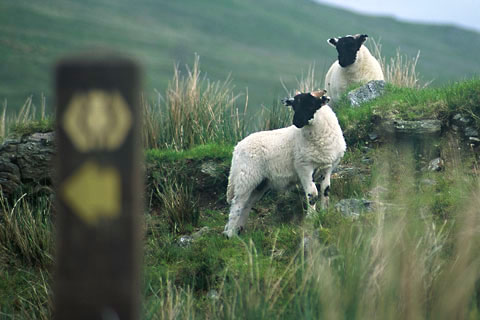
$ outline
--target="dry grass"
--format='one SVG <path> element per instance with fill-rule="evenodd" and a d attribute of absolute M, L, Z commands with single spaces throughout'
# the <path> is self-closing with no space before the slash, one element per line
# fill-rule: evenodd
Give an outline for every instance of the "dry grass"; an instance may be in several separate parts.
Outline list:
<path fill-rule="evenodd" d="M 50 219 L 51 204 L 48 200 L 43 199 L 35 205 L 29 202 L 25 199 L 26 193 L 21 197 L 12 205 L 0 194 L 0 252 L 2 256 L 19 261 L 27 265 L 44 267 L 49 266 L 53 263 L 53 244 L 52 225 Z"/>
<path fill-rule="evenodd" d="M 7 114 L 8 106 L 6 99 L 3 104 L 3 108 L 0 114 L 0 141 L 7 137 L 11 131 L 17 128 L 31 125 L 33 123 L 41 123 L 46 125 L 49 120 L 49 117 L 46 112 L 46 97 L 42 94 L 39 108 L 34 104 L 33 100 L 33 96 L 28 97 L 23 105 L 15 115 L 11 115 Z"/>
<path fill-rule="evenodd" d="M 199 57 L 195 56 L 193 68 L 186 67 L 186 76 L 182 75 L 179 66 L 175 65 L 173 78 L 170 82 L 164 96 L 157 92 L 157 100 L 151 104 L 143 98 L 142 102 L 144 111 L 144 143 L 146 148 L 172 148 L 176 150 L 187 149 L 196 145 L 214 142 L 232 142 L 237 141 L 245 135 L 245 124 L 244 117 L 249 99 L 247 95 L 243 111 L 236 107 L 236 102 L 239 96 L 234 94 L 230 78 L 228 78 L 223 82 L 212 82 L 201 76 L 199 65 Z"/>
<path fill-rule="evenodd" d="M 195 226 L 197 225 L 199 217 L 199 212 L 197 204 L 197 199 L 193 196 L 192 187 L 176 181 L 170 181 L 169 184 L 165 184 L 161 191 L 157 185 L 156 188 L 156 194 L 162 204 L 162 208 L 161 210 L 163 215 L 166 219 L 171 231 L 175 233 L 181 234 L 191 230 Z"/>
<path fill-rule="evenodd" d="M 399 48 L 397 48 L 396 55 L 387 62 L 387 60 L 382 54 L 382 46 L 380 42 L 372 39 L 370 43 L 372 48 L 371 49 L 373 55 L 379 62 L 384 73 L 385 81 L 399 87 L 418 88 L 422 88 L 428 86 L 429 82 L 422 84 L 420 81 L 420 77 L 416 69 L 417 64 L 420 56 L 420 51 L 418 51 L 416 56 L 412 58 L 402 54 Z"/>

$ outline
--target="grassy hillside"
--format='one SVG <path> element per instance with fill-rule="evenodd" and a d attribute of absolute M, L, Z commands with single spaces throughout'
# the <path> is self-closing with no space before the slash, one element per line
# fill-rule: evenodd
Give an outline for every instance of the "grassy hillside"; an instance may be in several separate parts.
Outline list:
<path fill-rule="evenodd" d="M 177 134 L 155 117 L 149 117 L 161 127 L 142 126 L 151 134 L 150 143 L 166 150 L 150 149 L 145 152 L 146 186 L 144 224 L 144 253 L 142 283 L 142 318 L 147 319 L 439 319 L 478 319 L 480 314 L 480 243 L 479 144 L 465 139 L 451 121 L 457 113 L 472 117 L 470 127 L 479 131 L 480 79 L 476 78 L 437 88 L 399 88 L 389 84 L 382 97 L 352 109 L 342 101 L 336 110 L 348 144 L 348 150 L 332 177 L 330 207 L 305 218 L 305 196 L 300 188 L 284 193 L 271 191 L 253 207 L 244 232 L 237 238 L 228 240 L 221 234 L 230 213 L 225 194 L 233 144 L 244 134 L 241 117 L 238 128 L 231 126 L 226 115 L 212 119 L 201 113 L 210 108 L 229 114 L 231 105 L 216 102 L 222 95 L 208 93 L 209 99 L 188 107 L 199 126 L 178 140 L 188 140 L 192 136 L 200 138 L 182 146 L 176 142 Z M 0 319 L 51 319 L 53 310 L 52 269 L 55 262 L 54 211 L 51 197 L 25 188 L 25 193 L 18 201 L 0 196 Z M 368 138 L 374 119 L 380 116 L 403 120 L 442 119 L 443 135 L 432 140 L 426 137 L 424 149 L 414 142 Z M 20 135 L 52 127 L 47 121 L 16 126 L 15 133 Z M 292 122 L 274 109 L 267 119 L 282 126 Z M 352 201 L 369 204 L 343 211 L 336 205 Z M 428 169 L 431 159 L 442 158 L 439 169 Z M 182 87 L 175 96 L 192 95 L 191 87 Z M 180 121 L 172 127 L 182 127 Z"/>
<path fill-rule="evenodd" d="M 36 1 L 19 0 L 0 2 L 0 80 L 0 99 L 8 99 L 9 109 L 17 109 L 29 94 L 34 94 L 38 105 L 40 92 L 47 93 L 47 105 L 52 105 L 51 79 L 54 61 L 64 54 L 89 47 L 112 47 L 133 54 L 145 67 L 147 95 L 152 95 L 155 87 L 162 93 L 173 73 L 173 64 L 177 62 L 182 66 L 193 62 L 195 52 L 200 55 L 202 68 L 211 80 L 223 80 L 231 73 L 237 93 L 248 91 L 250 106 L 256 109 L 261 103 L 270 104 L 277 96 L 285 94 L 280 79 L 284 81 L 288 88 L 293 88 L 311 64 L 316 63 L 316 75 L 321 85 L 326 70 L 336 56 L 335 51 L 325 41 L 328 37 L 362 32 L 382 41 L 384 56 L 392 56 L 399 46 L 404 53 L 413 56 L 421 49 L 421 58 L 417 69 L 426 81 L 433 79 L 435 84 L 468 77 L 479 72 L 478 53 L 480 49 L 480 34 L 448 26 L 432 26 L 399 22 L 393 19 L 365 16 L 321 5 L 305 0 L 247 0 L 205 1 L 185 0 L 179 1 L 157 0 L 106 0 L 64 1 L 56 0 Z"/>

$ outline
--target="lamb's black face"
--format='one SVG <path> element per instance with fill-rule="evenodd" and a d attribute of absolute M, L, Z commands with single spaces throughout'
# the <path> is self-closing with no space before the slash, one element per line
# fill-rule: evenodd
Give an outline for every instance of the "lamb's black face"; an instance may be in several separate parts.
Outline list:
<path fill-rule="evenodd" d="M 334 38 L 329 39 L 328 42 L 335 47 L 338 53 L 338 60 L 341 67 L 346 67 L 354 63 L 356 59 L 357 53 L 361 46 L 366 40 L 368 36 L 366 35 L 358 35 L 354 36 L 346 36 L 338 39 Z"/>
<path fill-rule="evenodd" d="M 324 89 L 321 96 L 316 96 L 310 93 L 302 93 L 298 94 L 293 98 L 283 100 L 284 104 L 288 106 L 292 106 L 294 112 L 293 123 L 297 128 L 301 128 L 308 124 L 311 119 L 313 119 L 315 112 L 324 105 L 327 104 L 330 99 L 327 96 L 323 95 L 326 91 Z"/>

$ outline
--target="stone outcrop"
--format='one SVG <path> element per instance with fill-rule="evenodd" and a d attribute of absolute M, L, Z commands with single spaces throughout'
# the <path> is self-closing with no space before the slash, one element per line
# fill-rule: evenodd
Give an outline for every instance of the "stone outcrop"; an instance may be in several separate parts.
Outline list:
<path fill-rule="evenodd" d="M 385 85 L 385 81 L 381 80 L 372 80 L 366 84 L 354 90 L 350 91 L 347 95 L 347 97 L 352 107 L 357 107 L 361 104 L 368 101 L 372 100 L 380 96 L 384 93 Z"/>
<path fill-rule="evenodd" d="M 22 191 L 29 190 L 29 192 L 36 193 L 43 191 L 49 191 L 52 184 L 53 176 L 53 167 L 52 163 L 55 153 L 54 132 L 48 132 L 46 133 L 35 133 L 21 137 L 8 139 L 3 142 L 0 146 L 0 189 L 4 195 L 8 197 Z"/>

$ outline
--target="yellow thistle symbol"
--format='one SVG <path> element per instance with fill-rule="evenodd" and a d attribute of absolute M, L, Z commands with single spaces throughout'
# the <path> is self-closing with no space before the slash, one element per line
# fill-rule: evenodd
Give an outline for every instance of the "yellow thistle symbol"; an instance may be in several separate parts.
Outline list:
<path fill-rule="evenodd" d="M 78 151 L 83 152 L 87 152 L 93 150 L 114 150 L 121 146 L 132 124 L 132 118 L 131 113 L 125 100 L 119 92 L 115 91 L 111 93 L 99 90 L 92 90 L 85 93 L 78 93 L 73 96 L 63 116 L 63 127 Z"/>

